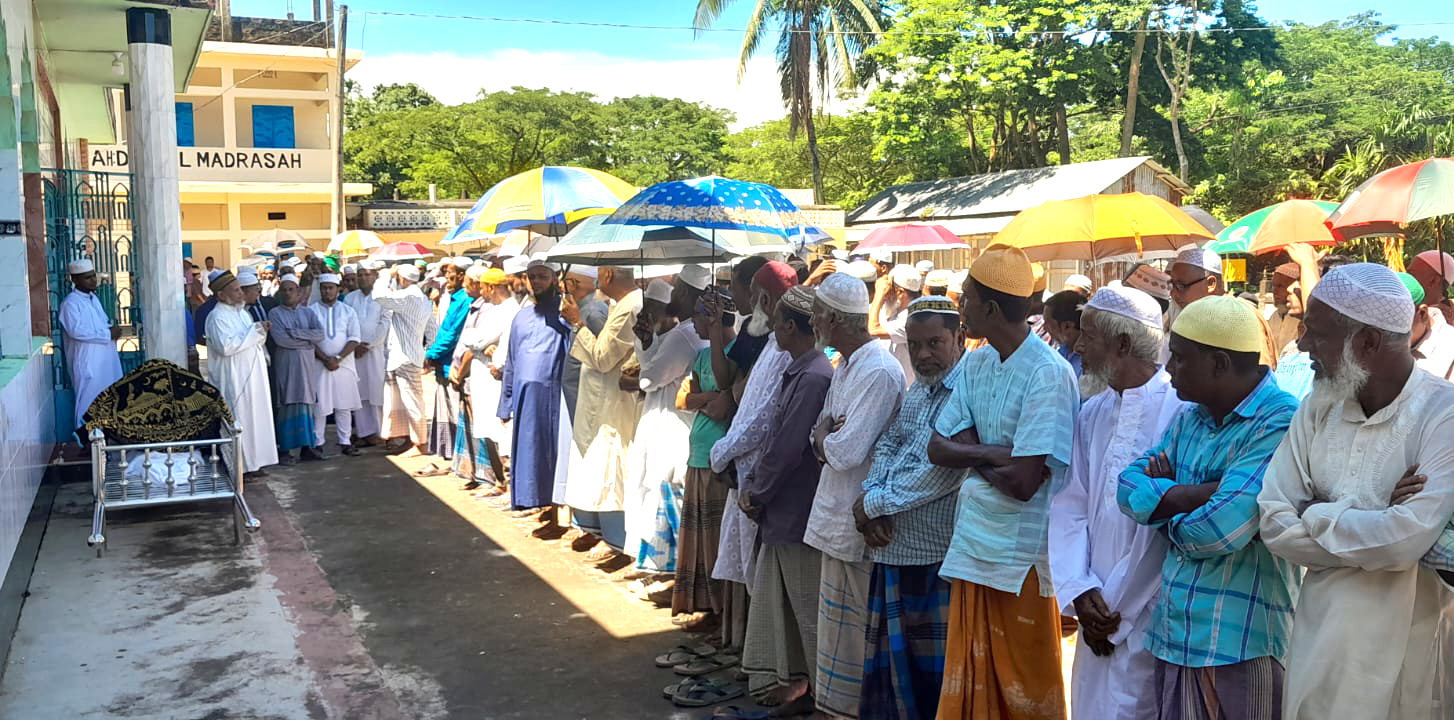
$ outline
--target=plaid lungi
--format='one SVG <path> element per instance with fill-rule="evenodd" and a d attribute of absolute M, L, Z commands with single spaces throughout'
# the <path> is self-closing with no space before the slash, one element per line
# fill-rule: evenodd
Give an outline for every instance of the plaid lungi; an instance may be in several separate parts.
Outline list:
<path fill-rule="evenodd" d="M 432 414 L 429 423 L 429 439 L 428 452 L 446 460 L 452 459 L 456 440 L 456 418 L 458 411 L 458 393 L 452 389 L 446 380 L 436 380 Z"/>
<path fill-rule="evenodd" d="M 389 439 L 407 436 L 414 445 L 424 444 L 427 436 L 424 408 L 423 382 L 419 366 L 407 363 L 385 374 L 386 391 L 384 411 L 386 422 L 383 435 Z"/>
<path fill-rule="evenodd" d="M 1284 668 L 1274 657 L 1261 657 L 1234 664 L 1210 667 L 1184 667 L 1157 660 L 1155 675 L 1161 720 L 1279 720 L 1281 715 Z"/>
<path fill-rule="evenodd" d="M 452 469 L 457 477 L 494 484 L 486 441 L 482 438 L 475 438 L 470 415 L 469 397 L 461 397 L 460 407 L 457 417 Z"/>
<path fill-rule="evenodd" d="M 658 502 L 655 515 L 653 532 L 651 537 L 641 539 L 636 557 L 636 567 L 641 570 L 675 574 L 677 551 L 681 498 L 680 493 L 668 478 L 660 483 Z"/>
<path fill-rule="evenodd" d="M 817 708 L 833 717 L 858 718 L 866 647 L 866 626 L 869 586 L 873 563 L 869 561 L 846 562 L 823 554 L 817 620 L 817 644 L 815 698 Z"/>
<path fill-rule="evenodd" d="M 315 447 L 315 425 L 312 405 L 304 403 L 283 404 L 278 410 L 275 421 L 276 433 L 276 442 L 279 449 L 285 452 L 304 447 Z"/>
<path fill-rule="evenodd" d="M 756 565 L 755 590 L 749 610 L 741 667 L 749 676 L 749 689 L 756 696 L 801 679 L 811 679 L 812 673 L 810 663 L 817 653 L 817 609 L 822 561 L 820 551 L 799 542 L 798 544 L 761 545 Z"/>
<path fill-rule="evenodd" d="M 699 612 L 721 613 L 723 609 L 723 581 L 711 579 L 710 574 L 717 560 L 721 524 L 728 487 L 710 469 L 689 467 L 686 472 L 676 565 L 676 575 L 672 597 L 672 615 Z"/>
<path fill-rule="evenodd" d="M 940 563 L 928 565 L 906 566 L 874 564 L 870 583 L 867 630 L 867 656 L 865 660 L 859 717 L 889 720 L 917 720 L 933 718 L 936 714 L 943 675 L 948 615 L 950 603 L 950 584 L 939 576 Z"/>

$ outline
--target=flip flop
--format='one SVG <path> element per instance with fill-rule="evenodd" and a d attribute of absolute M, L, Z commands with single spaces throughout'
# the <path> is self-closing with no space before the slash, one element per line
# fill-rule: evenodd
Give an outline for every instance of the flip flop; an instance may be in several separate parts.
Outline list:
<path fill-rule="evenodd" d="M 679 691 L 672 696 L 673 703 L 681 707 L 703 707 L 714 705 L 734 699 L 744 694 L 746 688 L 740 683 L 719 683 L 712 681 L 703 681 L 693 685 L 683 691 Z"/>
<path fill-rule="evenodd" d="M 431 464 L 422 469 L 418 470 L 413 473 L 415 477 L 435 477 L 448 474 L 453 471 L 447 468 L 443 468 L 431 463 Z"/>
<path fill-rule="evenodd" d="M 691 677 L 704 675 L 736 666 L 740 663 L 739 657 L 723 654 L 706 657 L 700 657 L 679 665 L 673 666 L 673 670 L 676 674 Z"/>
<path fill-rule="evenodd" d="M 747 709 L 734 705 L 730 705 L 716 708 L 710 717 L 715 720 L 769 720 L 773 717 L 771 713 L 766 711 L 758 711 Z"/>
<path fill-rule="evenodd" d="M 697 659 L 709 657 L 715 655 L 719 650 L 709 645 L 704 644 L 695 646 L 679 645 L 665 653 L 655 658 L 655 665 L 659 668 L 668 668 L 687 663 Z"/>

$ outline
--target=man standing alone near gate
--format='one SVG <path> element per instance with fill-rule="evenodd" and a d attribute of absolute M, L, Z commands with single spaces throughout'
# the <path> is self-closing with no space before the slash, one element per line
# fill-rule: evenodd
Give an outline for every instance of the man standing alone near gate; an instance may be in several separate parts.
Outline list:
<path fill-rule="evenodd" d="M 119 335 L 118 329 L 112 325 L 96 295 L 99 280 L 91 260 L 83 257 L 68 264 L 67 269 L 75 288 L 61 303 L 59 313 L 67 370 L 75 394 L 74 423 L 78 429 L 84 425 L 82 418 L 97 395 L 121 377 L 121 367 L 115 341 Z M 83 443 L 86 438 L 83 430 L 77 431 Z"/>

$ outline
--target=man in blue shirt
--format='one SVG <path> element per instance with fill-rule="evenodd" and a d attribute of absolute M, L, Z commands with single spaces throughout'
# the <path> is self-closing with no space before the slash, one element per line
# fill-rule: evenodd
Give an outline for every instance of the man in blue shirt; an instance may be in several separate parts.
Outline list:
<path fill-rule="evenodd" d="M 436 385 L 432 417 L 429 424 L 429 453 L 450 461 L 453 457 L 454 439 L 459 403 L 459 394 L 448 381 L 451 361 L 466 321 L 473 300 L 463 286 L 464 273 L 471 261 L 465 258 L 456 258 L 450 261 L 455 271 L 447 277 L 447 306 L 434 341 L 425 352 L 426 368 L 434 371 Z M 449 465 L 432 463 L 416 474 L 423 476 L 443 475 L 450 471 Z"/>
<path fill-rule="evenodd" d="M 1117 493 L 1120 509 L 1139 523 L 1161 529 L 1170 544 L 1162 569 L 1161 589 L 1147 633 L 1146 648 L 1157 660 L 1156 675 L 1161 717 L 1199 719 L 1279 717 L 1284 670 L 1279 660 L 1288 650 L 1298 577 L 1289 563 L 1272 555 L 1258 537 L 1258 498 L 1264 474 L 1297 409 L 1297 400 L 1281 389 L 1258 357 L 1264 345 L 1256 311 L 1245 301 L 1225 296 L 1212 296 L 1190 303 L 1173 324 L 1167 370 L 1181 400 L 1198 404 L 1177 417 L 1159 443 L 1122 473 Z"/>

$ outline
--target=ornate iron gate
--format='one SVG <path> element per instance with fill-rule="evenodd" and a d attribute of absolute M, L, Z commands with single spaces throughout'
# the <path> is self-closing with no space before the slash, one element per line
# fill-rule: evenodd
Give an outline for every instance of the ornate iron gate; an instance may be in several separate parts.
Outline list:
<path fill-rule="evenodd" d="M 136 267 L 135 242 L 131 220 L 131 174 L 55 169 L 43 170 L 43 179 L 51 336 L 53 348 L 53 381 L 57 406 L 55 412 L 58 437 L 68 437 L 79 422 L 73 415 L 74 396 L 67 373 L 58 314 L 61 301 L 72 289 L 66 270 L 68 263 L 79 258 L 91 258 L 102 281 L 97 296 L 113 323 L 120 328 L 122 338 L 118 342 L 123 371 L 129 371 L 144 361 L 140 330 L 141 313 L 134 273 Z"/>

